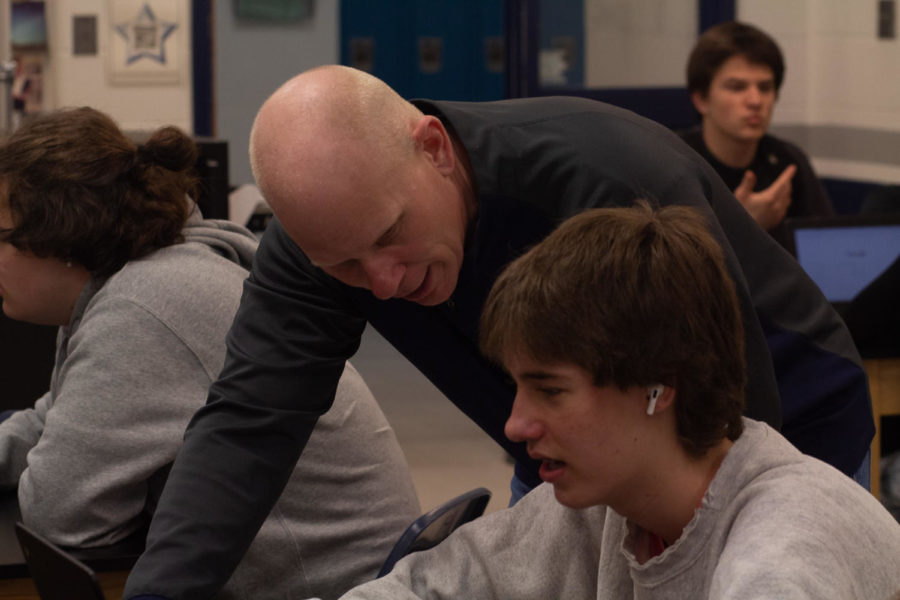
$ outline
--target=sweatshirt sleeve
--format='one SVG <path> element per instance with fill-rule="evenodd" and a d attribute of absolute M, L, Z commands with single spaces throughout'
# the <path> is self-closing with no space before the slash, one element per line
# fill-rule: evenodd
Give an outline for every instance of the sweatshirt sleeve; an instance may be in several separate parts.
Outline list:
<path fill-rule="evenodd" d="M 211 386 L 208 402 L 192 419 L 151 524 L 146 550 L 131 572 L 124 597 L 146 594 L 178 598 L 210 597 L 225 584 L 282 491 L 320 415 L 330 408 L 345 362 L 358 348 L 365 321 L 350 309 L 341 292 L 320 275 L 274 219 L 264 235 L 227 340 L 226 364 L 218 380 Z"/>
<path fill-rule="evenodd" d="M 760 598 L 836 600 L 881 598 L 893 600 L 900 589 L 900 525 L 868 491 L 829 468 L 807 461 L 807 467 L 787 466 L 770 470 L 765 477 L 759 477 L 742 488 L 731 507 L 739 511 L 729 526 L 728 537 L 711 578 L 708 597 L 729 600 Z"/>
<path fill-rule="evenodd" d="M 43 430 L 46 414 L 51 401 L 49 392 L 38 399 L 33 408 L 17 411 L 0 424 L 0 489 L 14 490 L 18 485 L 19 479 L 27 465 L 26 457 L 29 451 L 37 444 Z"/>
<path fill-rule="evenodd" d="M 97 297 L 69 341 L 66 359 L 57 368 L 53 406 L 46 411 L 41 436 L 28 456 L 28 463 L 19 481 L 19 502 L 24 521 L 60 545 L 87 547 L 115 543 L 143 525 L 148 501 L 148 480 L 173 460 L 188 419 L 202 402 L 211 377 L 195 356 L 163 322 L 131 301 L 113 296 Z"/>
<path fill-rule="evenodd" d="M 350 590 L 341 600 L 402 600 L 444 598 L 459 598 L 541 600 L 549 598 L 592 598 L 596 596 L 597 572 L 606 509 L 600 506 L 582 510 L 568 509 L 556 502 L 552 486 L 544 484 L 531 492 L 512 508 L 491 513 L 461 527 L 443 542 L 431 550 L 414 553 L 399 561 L 388 575 Z"/>

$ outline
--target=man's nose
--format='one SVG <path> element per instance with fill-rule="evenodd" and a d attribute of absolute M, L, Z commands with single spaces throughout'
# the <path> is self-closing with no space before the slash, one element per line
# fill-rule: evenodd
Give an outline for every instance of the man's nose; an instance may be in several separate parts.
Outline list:
<path fill-rule="evenodd" d="M 394 297 L 398 292 L 403 279 L 405 269 L 403 265 L 393 260 L 380 257 L 372 257 L 362 261 L 362 266 L 367 278 L 369 288 L 375 297 L 382 300 Z"/>

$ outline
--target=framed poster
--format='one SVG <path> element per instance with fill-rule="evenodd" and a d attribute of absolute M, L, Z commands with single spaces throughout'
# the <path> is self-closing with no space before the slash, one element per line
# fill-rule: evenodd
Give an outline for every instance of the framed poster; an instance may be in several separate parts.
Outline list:
<path fill-rule="evenodd" d="M 188 74 L 187 38 L 190 30 L 188 9 L 190 3 L 179 0 L 108 0 L 110 25 L 108 61 L 109 78 L 112 83 L 131 84 L 173 84 L 182 81 Z"/>

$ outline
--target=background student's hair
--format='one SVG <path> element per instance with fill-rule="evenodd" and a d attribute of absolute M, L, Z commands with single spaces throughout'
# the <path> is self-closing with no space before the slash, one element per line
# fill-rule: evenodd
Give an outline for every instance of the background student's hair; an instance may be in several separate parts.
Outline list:
<path fill-rule="evenodd" d="M 726 436 L 736 440 L 743 429 L 745 374 L 743 332 L 734 284 L 726 268 L 722 250 L 707 228 L 705 218 L 694 209 L 673 205 L 656 210 L 641 200 L 634 207 L 591 209 L 566 221 L 537 246 L 511 264 L 497 280 L 486 303 L 481 322 L 481 344 L 484 354 L 501 363 L 518 354 L 540 362 L 574 364 L 593 374 L 595 385 L 644 386 L 663 383 L 676 389 L 677 430 L 683 445 L 690 452 L 699 456 Z"/>
<path fill-rule="evenodd" d="M 195 196 L 196 180 L 193 170 L 198 152 L 191 138 L 175 127 L 164 127 L 154 132 L 145 144 L 139 145 L 128 139 L 110 117 L 91 108 L 84 107 L 56 111 L 27 120 L 0 147 L 0 177 L 14 225 L 4 236 L 7 241 L 38 256 L 77 262 L 96 276 L 109 276 L 129 261 L 181 241 L 181 231 L 191 209 L 188 196 Z"/>

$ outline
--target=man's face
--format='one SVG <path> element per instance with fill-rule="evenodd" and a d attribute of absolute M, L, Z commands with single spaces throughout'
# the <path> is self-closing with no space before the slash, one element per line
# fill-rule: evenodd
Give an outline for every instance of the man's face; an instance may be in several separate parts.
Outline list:
<path fill-rule="evenodd" d="M 703 118 L 703 127 L 715 136 L 741 142 L 758 142 L 768 129 L 776 97 L 774 75 L 769 67 L 751 62 L 739 55 L 726 60 L 715 74 L 705 98 L 696 92 L 693 96 L 694 103 Z"/>
<path fill-rule="evenodd" d="M 462 197 L 447 177 L 442 176 L 423 156 L 416 156 L 386 175 L 361 163 L 354 174 L 343 181 L 332 182 L 316 203 L 305 203 L 303 210 L 299 210 L 296 203 L 289 203 L 278 215 L 288 233 L 316 266 L 347 285 L 368 289 L 379 299 L 400 298 L 428 306 L 445 302 L 455 289 L 462 262 L 467 219 Z"/>
<path fill-rule="evenodd" d="M 561 504 L 574 508 L 582 508 L 599 504 L 622 507 L 637 487 L 638 482 L 652 472 L 652 465 L 644 464 L 645 449 L 653 442 L 646 434 L 646 388 L 633 387 L 623 391 L 614 386 L 594 386 L 591 374 L 579 367 L 565 364 L 549 365 L 521 357 L 516 357 L 506 364 L 518 387 L 512 411 L 505 427 L 506 436 L 512 441 L 526 441 L 530 457 L 543 461 L 539 473 L 543 480 L 553 485 L 556 498 Z"/>

